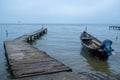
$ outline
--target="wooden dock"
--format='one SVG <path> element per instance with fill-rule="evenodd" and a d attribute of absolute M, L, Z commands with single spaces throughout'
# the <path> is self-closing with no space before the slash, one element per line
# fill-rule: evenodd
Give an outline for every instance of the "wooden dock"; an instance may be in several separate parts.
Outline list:
<path fill-rule="evenodd" d="M 109 29 L 120 30 L 120 26 L 109 26 Z"/>
<path fill-rule="evenodd" d="M 46 52 L 41 51 L 29 44 L 30 41 L 35 40 L 44 34 L 47 33 L 47 29 L 41 28 L 41 29 L 32 33 L 24 35 L 15 39 L 11 41 L 5 41 L 4 44 L 6 58 L 12 75 L 13 75 L 14 78 L 16 78 L 28 76 L 42 74 L 47 74 L 59 72 L 68 71 L 72 71 L 72 69 L 63 64 L 57 60 L 51 57 L 47 54 L 46 53 Z"/>

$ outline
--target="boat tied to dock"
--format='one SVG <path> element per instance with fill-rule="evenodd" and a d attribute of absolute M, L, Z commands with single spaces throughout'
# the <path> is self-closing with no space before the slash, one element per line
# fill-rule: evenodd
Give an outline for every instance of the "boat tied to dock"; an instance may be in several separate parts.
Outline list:
<path fill-rule="evenodd" d="M 108 60 L 108 57 L 112 55 L 112 52 L 113 50 L 111 46 L 112 45 L 112 41 L 107 39 L 102 42 L 96 38 L 89 34 L 85 31 L 81 34 L 80 38 L 81 42 L 81 43 L 83 47 L 87 52 L 100 59 L 101 60 Z"/>

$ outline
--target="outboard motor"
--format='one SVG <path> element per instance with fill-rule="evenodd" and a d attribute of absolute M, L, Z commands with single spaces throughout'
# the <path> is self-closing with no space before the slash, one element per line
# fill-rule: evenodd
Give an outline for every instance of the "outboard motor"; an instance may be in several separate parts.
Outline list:
<path fill-rule="evenodd" d="M 101 43 L 103 44 L 99 47 L 103 50 L 101 51 L 105 51 L 109 57 L 110 55 L 111 57 L 113 49 L 111 48 L 112 42 L 111 40 L 105 40 Z"/>

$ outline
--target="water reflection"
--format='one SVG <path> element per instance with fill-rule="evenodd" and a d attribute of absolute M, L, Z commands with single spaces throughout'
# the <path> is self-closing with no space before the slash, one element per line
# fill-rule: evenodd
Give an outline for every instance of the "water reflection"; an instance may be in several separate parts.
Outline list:
<path fill-rule="evenodd" d="M 92 69 L 92 70 L 101 72 L 109 74 L 113 74 L 112 73 L 109 69 L 109 65 L 107 61 L 102 61 L 95 58 L 88 54 L 85 50 L 86 49 L 81 48 L 81 52 L 80 53 L 87 61 Z"/>

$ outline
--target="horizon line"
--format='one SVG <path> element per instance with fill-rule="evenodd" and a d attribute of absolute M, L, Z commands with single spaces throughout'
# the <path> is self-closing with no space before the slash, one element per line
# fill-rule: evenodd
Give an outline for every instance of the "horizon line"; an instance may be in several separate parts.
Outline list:
<path fill-rule="evenodd" d="M 114 24 L 108 23 L 0 23 L 0 25 L 120 25 L 120 23 L 112 23 Z"/>

